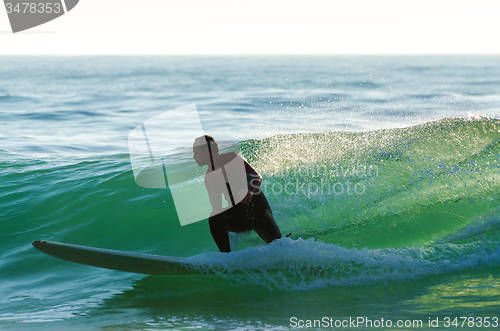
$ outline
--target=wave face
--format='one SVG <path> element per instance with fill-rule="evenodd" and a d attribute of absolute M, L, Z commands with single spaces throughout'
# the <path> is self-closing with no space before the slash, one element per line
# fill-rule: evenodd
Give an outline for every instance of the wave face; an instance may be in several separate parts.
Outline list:
<path fill-rule="evenodd" d="M 275 207 L 275 212 L 286 226 L 286 231 L 297 232 L 303 237 L 313 233 L 322 236 L 324 240 L 352 247 L 359 245 L 372 248 L 419 246 L 432 244 L 453 234 L 477 219 L 484 223 L 496 213 L 500 174 L 499 121 L 488 119 L 470 119 L 451 118 L 402 129 L 381 130 L 364 133 L 333 133 L 298 135 L 282 135 L 256 142 L 248 142 L 243 145 L 253 163 L 266 174 L 266 181 L 263 189 L 269 196 Z"/>
<path fill-rule="evenodd" d="M 30 247 L 31 240 L 43 239 L 115 249 L 176 256 L 192 256 L 201 262 L 206 259 L 238 269 L 237 262 L 256 263 L 255 268 L 264 270 L 278 262 L 286 269 L 304 276 L 306 280 L 294 284 L 283 274 L 284 282 L 275 286 L 292 290 L 318 288 L 330 285 L 356 285 L 393 279 L 405 280 L 450 271 L 496 265 L 498 258 L 499 203 L 497 198 L 500 188 L 500 124 L 498 120 L 452 118 L 403 129 L 382 130 L 364 133 L 331 133 L 280 135 L 261 140 L 243 141 L 240 146 L 243 154 L 264 176 L 262 188 L 269 200 L 282 233 L 292 233 L 291 238 L 269 246 L 249 247 L 262 244 L 255 234 L 232 235 L 232 246 L 239 251 L 227 259 L 205 251 L 216 251 L 205 221 L 180 228 L 169 190 L 139 188 L 135 183 L 127 155 L 110 155 L 99 158 L 61 158 L 56 161 L 45 158 L 21 157 L 6 153 L 2 157 L 1 233 L 10 233 L 2 242 L 2 274 L 16 284 L 39 262 L 49 270 L 39 267 L 34 272 L 37 279 L 48 277 L 53 271 L 49 265 L 66 265 L 41 255 Z M 21 290 L 14 285 L 6 291 L 12 295 Z"/>

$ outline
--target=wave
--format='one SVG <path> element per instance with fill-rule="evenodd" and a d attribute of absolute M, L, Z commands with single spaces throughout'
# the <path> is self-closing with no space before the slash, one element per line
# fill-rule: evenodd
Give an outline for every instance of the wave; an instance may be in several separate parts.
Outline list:
<path fill-rule="evenodd" d="M 432 247 L 417 247 L 377 249 L 350 249 L 313 240 L 283 238 L 266 246 L 253 247 L 228 254 L 206 253 L 187 259 L 193 263 L 198 264 L 202 270 L 213 271 L 220 276 L 267 287 L 271 289 L 294 290 L 304 291 L 324 288 L 330 286 L 358 286 L 382 282 L 415 280 L 426 276 L 477 268 L 499 266 L 500 246 L 497 241 L 493 247 L 489 244 L 473 244 L 459 245 L 445 244 Z"/>
<path fill-rule="evenodd" d="M 64 263 L 41 255 L 29 246 L 32 240 L 50 240 L 97 247 L 162 255 L 192 257 L 201 262 L 237 269 L 237 261 L 264 266 L 260 278 L 275 280 L 277 288 L 295 290 L 411 279 L 433 274 L 497 265 L 498 257 L 500 169 L 500 122 L 494 119 L 472 117 L 444 119 L 407 128 L 355 133 L 341 132 L 278 135 L 261 140 L 240 141 L 241 152 L 264 177 L 262 188 L 272 206 L 274 215 L 283 234 L 292 233 L 292 237 L 267 246 L 253 233 L 231 235 L 234 252 L 226 257 L 218 254 L 205 221 L 181 227 L 168 189 L 147 189 L 136 186 L 127 154 L 106 154 L 89 157 L 22 157 L 16 154 L 0 153 L 0 232 L 10 234 L 1 244 L 0 269 L 6 279 L 23 279 L 33 260 L 46 266 L 28 277 L 34 277 L 59 267 Z M 289 273 L 269 274 L 266 265 L 281 264 L 288 266 Z M 178 167 L 189 159 L 190 149 L 179 149 Z M 244 273 L 234 277 L 250 282 L 254 273 Z"/>

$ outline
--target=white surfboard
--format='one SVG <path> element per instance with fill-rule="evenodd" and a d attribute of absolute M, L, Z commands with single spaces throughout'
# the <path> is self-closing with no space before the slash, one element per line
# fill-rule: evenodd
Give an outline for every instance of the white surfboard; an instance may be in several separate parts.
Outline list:
<path fill-rule="evenodd" d="M 35 241 L 31 244 L 39 250 L 49 255 L 65 260 L 87 265 L 114 270 L 153 275 L 172 275 L 187 274 L 206 273 L 208 270 L 203 270 L 198 266 L 191 264 L 183 258 L 146 254 L 142 254 L 90 247 L 47 241 Z"/>

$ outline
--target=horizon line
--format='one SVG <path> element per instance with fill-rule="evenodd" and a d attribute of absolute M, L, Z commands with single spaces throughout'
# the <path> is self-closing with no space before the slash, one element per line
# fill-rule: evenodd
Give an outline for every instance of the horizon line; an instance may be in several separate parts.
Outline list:
<path fill-rule="evenodd" d="M 248 57 L 255 56 L 500 56 L 500 53 L 252 53 L 208 53 L 204 54 L 190 53 L 164 53 L 166 54 L 158 53 L 159 54 L 153 53 L 124 53 L 120 54 L 116 53 L 100 53 L 78 54 L 30 54 L 23 53 L 19 54 L 0 54 L 1 57 L 14 56 L 250 56 Z"/>

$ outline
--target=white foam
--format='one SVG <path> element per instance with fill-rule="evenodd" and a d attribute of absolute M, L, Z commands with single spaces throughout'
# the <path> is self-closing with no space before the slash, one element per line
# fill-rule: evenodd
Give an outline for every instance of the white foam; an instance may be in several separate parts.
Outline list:
<path fill-rule="evenodd" d="M 310 290 L 333 286 L 355 286 L 390 281 L 403 281 L 417 279 L 425 276 L 495 265 L 499 265 L 500 248 L 497 242 L 495 248 L 477 243 L 460 245 L 446 244 L 429 247 L 419 247 L 380 249 L 350 249 L 309 239 L 308 240 L 283 238 L 268 245 L 248 248 L 243 250 L 229 253 L 206 253 L 190 258 L 190 262 L 195 263 L 204 269 L 215 271 L 218 275 L 239 281 L 266 286 L 271 289 L 300 290 Z"/>

